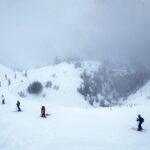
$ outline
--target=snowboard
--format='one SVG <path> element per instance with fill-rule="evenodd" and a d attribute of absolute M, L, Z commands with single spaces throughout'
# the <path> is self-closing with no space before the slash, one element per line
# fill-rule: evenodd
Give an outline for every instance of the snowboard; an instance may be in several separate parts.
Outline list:
<path fill-rule="evenodd" d="M 45 117 L 43 117 L 40 115 L 41 118 L 46 118 L 52 114 L 45 114 Z"/>
<path fill-rule="evenodd" d="M 50 116 L 52 114 L 46 114 L 46 116 Z"/>
<path fill-rule="evenodd" d="M 147 130 L 143 129 L 139 131 L 138 128 L 132 127 L 131 129 L 138 132 L 145 132 Z"/>
<path fill-rule="evenodd" d="M 13 112 L 23 112 L 23 110 L 20 111 L 16 110 Z"/>

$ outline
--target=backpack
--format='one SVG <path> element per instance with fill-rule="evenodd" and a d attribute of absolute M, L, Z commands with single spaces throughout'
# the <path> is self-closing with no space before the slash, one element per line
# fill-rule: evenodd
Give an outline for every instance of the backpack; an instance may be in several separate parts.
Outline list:
<path fill-rule="evenodd" d="M 144 118 L 141 118 L 141 123 L 145 122 L 144 121 Z"/>

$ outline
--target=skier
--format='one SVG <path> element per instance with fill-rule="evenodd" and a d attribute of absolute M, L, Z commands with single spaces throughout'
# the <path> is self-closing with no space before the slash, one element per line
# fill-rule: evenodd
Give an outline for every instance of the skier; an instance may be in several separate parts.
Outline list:
<path fill-rule="evenodd" d="M 5 80 L 7 80 L 7 74 L 5 74 Z"/>
<path fill-rule="evenodd" d="M 17 77 L 15 73 L 14 75 L 14 79 L 18 78 Z"/>
<path fill-rule="evenodd" d="M 142 125 L 143 121 L 144 123 L 144 118 L 141 117 L 141 115 L 138 115 L 137 121 L 139 122 L 138 127 L 138 131 L 142 131 L 143 130 Z"/>
<path fill-rule="evenodd" d="M 5 100 L 4 95 L 1 96 L 2 100 L 2 104 L 5 104 Z"/>
<path fill-rule="evenodd" d="M 11 84 L 11 80 L 9 78 L 8 80 L 8 86 L 12 85 Z"/>
<path fill-rule="evenodd" d="M 20 101 L 16 101 L 18 102 L 16 103 L 18 111 L 21 111 L 20 105 Z"/>
<path fill-rule="evenodd" d="M 47 118 L 46 117 L 45 111 L 46 112 L 45 106 L 42 106 L 41 109 L 41 117 Z"/>
<path fill-rule="evenodd" d="M 28 76 L 27 72 L 26 70 L 24 75 L 27 79 Z"/>

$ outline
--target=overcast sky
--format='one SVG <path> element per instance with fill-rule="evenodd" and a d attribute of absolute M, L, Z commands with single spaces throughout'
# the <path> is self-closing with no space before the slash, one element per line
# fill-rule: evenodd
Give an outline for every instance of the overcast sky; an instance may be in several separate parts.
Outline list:
<path fill-rule="evenodd" d="M 0 0 L 0 61 L 12 67 L 32 67 L 38 65 L 44 65 L 50 62 L 50 64 L 57 55 L 59 57 L 76 56 L 87 59 L 99 60 L 108 59 L 112 60 L 115 59 L 123 60 L 129 58 L 129 57 L 140 58 L 144 60 L 149 57 L 150 51 L 150 0 Z"/>

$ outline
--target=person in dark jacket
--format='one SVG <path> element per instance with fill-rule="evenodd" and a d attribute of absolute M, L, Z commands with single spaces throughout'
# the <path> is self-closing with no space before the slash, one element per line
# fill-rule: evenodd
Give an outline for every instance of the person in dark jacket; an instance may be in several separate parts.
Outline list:
<path fill-rule="evenodd" d="M 5 104 L 5 100 L 4 95 L 0 96 L 2 97 L 2 104 Z"/>
<path fill-rule="evenodd" d="M 16 101 L 18 102 L 16 103 L 18 111 L 21 111 L 20 105 L 20 101 Z"/>
<path fill-rule="evenodd" d="M 5 80 L 7 80 L 7 74 L 5 74 Z"/>
<path fill-rule="evenodd" d="M 140 116 L 142 115 L 138 115 L 137 121 L 139 122 L 138 127 L 138 131 L 142 131 L 143 130 L 142 125 L 142 124 L 144 121 L 144 119 Z"/>
<path fill-rule="evenodd" d="M 41 109 L 41 117 L 45 117 L 44 118 L 46 117 L 45 111 L 46 112 L 45 106 L 42 106 Z"/>

